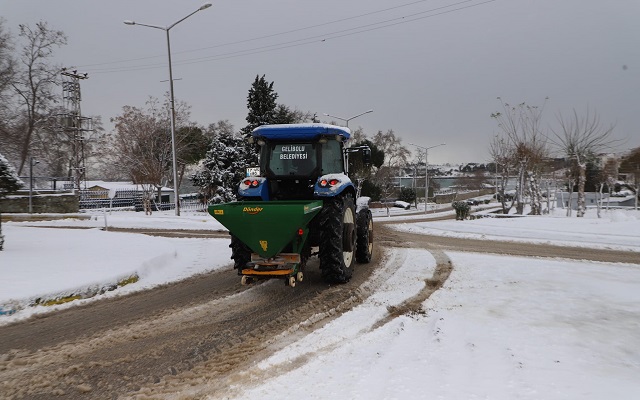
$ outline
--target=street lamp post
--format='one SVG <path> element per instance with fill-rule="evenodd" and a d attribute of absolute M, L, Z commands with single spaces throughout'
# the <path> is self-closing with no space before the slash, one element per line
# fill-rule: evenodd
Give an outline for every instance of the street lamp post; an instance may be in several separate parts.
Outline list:
<path fill-rule="evenodd" d="M 196 10 L 174 23 L 165 27 L 155 25 L 139 23 L 134 21 L 128 20 L 123 21 L 127 25 L 136 25 L 158 29 L 165 31 L 166 35 L 168 55 L 169 76 L 170 94 L 170 117 L 171 135 L 172 157 L 172 163 L 174 186 L 175 215 L 180 216 L 179 194 L 178 185 L 177 163 L 176 146 L 175 123 L 175 105 L 174 90 L 172 72 L 171 52 L 170 43 L 170 29 L 199 11 L 209 8 L 213 4 L 209 3 L 205 3 Z"/>
<path fill-rule="evenodd" d="M 427 213 L 427 209 L 428 191 L 429 187 L 428 170 L 428 150 L 437 147 L 442 146 L 447 144 L 445 143 L 428 147 L 424 147 L 411 143 L 409 144 L 422 149 L 425 151 L 425 210 L 425 214 Z"/>
<path fill-rule="evenodd" d="M 33 210 L 32 204 L 33 190 L 33 167 L 34 165 L 39 163 L 39 161 L 36 161 L 33 157 L 29 157 L 29 199 L 28 208 L 29 214 L 32 214 Z"/>
<path fill-rule="evenodd" d="M 331 115 L 326 113 L 323 114 L 326 116 L 327 116 L 341 120 L 346 122 L 346 126 L 348 129 L 348 125 L 349 121 L 365 114 L 373 112 L 373 110 L 372 109 L 356 115 L 349 118 L 343 118 L 336 116 Z"/>

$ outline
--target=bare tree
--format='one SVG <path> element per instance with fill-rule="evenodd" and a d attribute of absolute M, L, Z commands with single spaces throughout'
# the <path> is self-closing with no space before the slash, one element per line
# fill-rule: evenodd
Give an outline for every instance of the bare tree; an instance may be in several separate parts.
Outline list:
<path fill-rule="evenodd" d="M 382 166 L 376 173 L 375 179 L 376 181 L 376 185 L 380 188 L 381 192 L 381 196 L 384 201 L 384 204 L 386 208 L 387 216 L 391 215 L 390 214 L 389 205 L 389 199 L 395 196 L 396 192 L 396 189 L 394 185 L 394 178 L 395 174 L 392 168 L 386 166 Z"/>
<path fill-rule="evenodd" d="M 394 169 L 406 165 L 411 152 L 406 147 L 402 145 L 402 139 L 396 136 L 393 130 L 390 129 L 386 132 L 378 131 L 372 141 L 377 147 L 379 149 L 383 151 L 385 158 L 385 163 L 387 167 Z"/>
<path fill-rule="evenodd" d="M 20 52 L 20 56 L 16 68 L 17 72 L 11 84 L 19 100 L 18 106 L 21 119 L 17 124 L 12 135 L 12 141 L 16 146 L 18 161 L 18 174 L 21 174 L 26 161 L 30 154 L 34 138 L 34 133 L 48 122 L 52 108 L 59 96 L 54 90 L 61 68 L 50 64 L 49 61 L 53 54 L 55 48 L 66 45 L 67 41 L 65 34 L 61 31 L 50 29 L 46 22 L 38 22 L 33 29 L 26 25 L 20 25 L 19 37 L 23 38 L 26 42 Z"/>
<path fill-rule="evenodd" d="M 599 219 L 601 217 L 600 212 L 602 207 L 603 199 L 603 195 L 604 187 L 607 187 L 608 194 L 610 199 L 612 193 L 613 187 L 617 178 L 618 174 L 618 167 L 619 163 L 617 158 L 613 157 L 608 157 L 602 167 L 598 172 L 596 177 L 597 181 L 597 186 L 599 194 L 599 200 L 597 203 L 597 214 Z M 607 207 L 608 210 L 608 204 Z"/>
<path fill-rule="evenodd" d="M 0 138 L 4 138 L 7 132 L 7 129 L 13 113 L 10 112 L 11 84 L 14 78 L 15 68 L 15 61 L 12 55 L 13 47 L 11 34 L 4 29 L 5 20 L 0 17 Z"/>
<path fill-rule="evenodd" d="M 515 106 L 505 103 L 501 103 L 504 111 L 491 114 L 491 117 L 496 119 L 512 152 L 517 178 L 515 203 L 517 214 L 523 214 L 526 196 L 530 197 L 531 213 L 537 215 L 541 213 L 541 204 L 542 194 L 539 182 L 542 170 L 541 165 L 547 154 L 546 138 L 542 131 L 541 125 L 544 106 L 530 106 L 523 102 Z"/>
<path fill-rule="evenodd" d="M 610 138 L 615 125 L 604 128 L 597 113 L 589 111 L 588 107 L 583 117 L 574 109 L 572 115 L 568 117 L 558 114 L 559 131 L 553 131 L 555 136 L 554 143 L 567 158 L 570 164 L 570 183 L 577 182 L 578 195 L 577 217 L 583 217 L 586 211 L 585 190 L 587 162 L 595 154 L 602 152 L 613 147 L 617 141 Z"/>
<path fill-rule="evenodd" d="M 375 175 L 376 184 L 381 190 L 382 197 L 387 199 L 393 195 L 395 195 L 394 178 L 397 174 L 400 168 L 406 165 L 410 152 L 406 147 L 402 145 L 402 141 L 391 129 L 386 132 L 378 131 L 372 141 L 375 147 L 383 152 L 384 156 L 384 165 L 380 166 Z M 389 209 L 387 204 L 387 214 L 389 214 Z"/>
<path fill-rule="evenodd" d="M 162 104 L 156 98 L 150 97 L 146 104 L 147 108 L 143 109 L 124 105 L 122 114 L 112 119 L 115 124 L 115 131 L 108 139 L 108 152 L 111 166 L 110 177 L 128 178 L 139 184 L 152 184 L 158 189 L 172 181 L 172 152 L 168 101 Z M 185 165 L 196 163 L 205 155 L 209 140 L 201 129 L 188 124 L 189 108 L 184 102 L 177 102 L 176 111 L 176 122 L 178 128 L 176 132 L 176 149 L 179 172 L 179 182 L 173 184 L 179 185 L 184 172 Z"/>
<path fill-rule="evenodd" d="M 115 124 L 115 132 L 111 139 L 111 148 L 112 164 L 120 173 L 139 185 L 148 183 L 160 187 L 169 175 L 171 164 L 171 149 L 170 136 L 167 131 L 167 126 L 157 119 L 153 114 L 149 114 L 140 109 L 129 106 L 123 106 L 123 114 L 112 119 Z"/>
<path fill-rule="evenodd" d="M 501 202 L 503 214 L 508 214 L 514 203 L 515 198 L 511 200 L 511 204 L 507 207 L 506 189 L 508 185 L 510 175 L 515 163 L 515 159 L 512 148 L 509 145 L 508 141 L 503 137 L 496 135 L 490 145 L 489 151 L 493 161 L 496 166 L 496 174 L 500 177 L 500 181 L 497 185 L 497 200 Z"/>

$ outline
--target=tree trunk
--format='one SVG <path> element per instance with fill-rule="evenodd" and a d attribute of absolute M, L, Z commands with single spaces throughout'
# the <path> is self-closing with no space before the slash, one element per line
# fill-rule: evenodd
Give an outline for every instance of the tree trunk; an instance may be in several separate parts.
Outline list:
<path fill-rule="evenodd" d="M 567 217 L 571 217 L 572 213 L 572 205 L 573 195 L 574 191 L 573 190 L 575 181 L 573 179 L 569 179 L 568 186 L 568 202 L 567 213 Z"/>
<path fill-rule="evenodd" d="M 20 160 L 18 170 L 18 176 L 22 175 L 22 172 L 29 155 L 29 151 L 31 146 L 31 137 L 33 133 L 34 129 L 34 125 L 31 117 L 31 113 L 29 113 L 29 121 L 27 126 L 27 130 L 21 146 L 22 146 L 20 154 Z"/>
<path fill-rule="evenodd" d="M 603 193 L 604 183 L 600 183 L 599 194 L 599 198 L 597 202 L 597 217 L 600 218 L 601 218 L 601 207 L 603 200 Z"/>
<path fill-rule="evenodd" d="M 524 211 L 524 202 L 525 180 L 525 174 L 526 172 L 523 164 L 520 164 L 518 172 L 518 186 L 516 189 L 516 213 L 519 215 L 523 215 Z"/>
<path fill-rule="evenodd" d="M 542 215 L 542 198 L 541 189 L 537 178 L 535 172 L 529 172 L 529 184 L 531 196 L 531 215 Z"/>
<path fill-rule="evenodd" d="M 586 164 L 580 162 L 579 167 L 578 191 L 577 217 L 584 217 L 586 209 L 585 193 L 586 175 Z"/>

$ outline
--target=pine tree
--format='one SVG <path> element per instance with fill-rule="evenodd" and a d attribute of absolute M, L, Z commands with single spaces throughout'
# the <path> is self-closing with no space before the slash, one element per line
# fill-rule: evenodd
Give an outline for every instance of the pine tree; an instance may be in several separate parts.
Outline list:
<path fill-rule="evenodd" d="M 277 123 L 276 117 L 278 104 L 276 102 L 278 95 L 273 88 L 274 82 L 269 83 L 265 78 L 265 74 L 261 77 L 257 75 L 248 93 L 247 100 L 248 114 L 246 118 L 248 125 L 241 130 L 242 135 L 245 140 L 242 147 L 241 155 L 244 162 L 244 168 L 257 165 L 259 148 L 256 144 L 251 144 L 246 140 L 254 129 L 261 125 Z"/>
<path fill-rule="evenodd" d="M 274 82 L 268 83 L 263 75 L 262 77 L 256 76 L 254 82 L 249 90 L 247 100 L 248 114 L 246 118 L 248 125 L 242 129 L 242 133 L 246 135 L 250 134 L 256 127 L 266 124 L 271 124 L 275 123 L 276 111 L 278 105 L 276 102 L 278 95 L 273 88 Z"/>
<path fill-rule="evenodd" d="M 24 186 L 23 182 L 18 176 L 15 169 L 7 160 L 1 153 L 0 156 L 0 198 L 6 196 L 6 195 L 19 189 Z"/>
<path fill-rule="evenodd" d="M 7 194 L 15 191 L 21 188 L 24 184 L 17 174 L 14 168 L 1 153 L 0 156 L 0 198 L 4 197 Z M 2 228 L 1 213 L 0 215 L 0 250 L 4 249 L 3 248 L 4 240 L 4 236 L 2 233 Z"/>

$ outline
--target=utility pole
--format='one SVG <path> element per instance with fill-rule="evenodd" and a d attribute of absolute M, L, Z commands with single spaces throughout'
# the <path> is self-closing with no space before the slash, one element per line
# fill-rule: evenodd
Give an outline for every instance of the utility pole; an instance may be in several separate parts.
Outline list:
<path fill-rule="evenodd" d="M 63 77 L 63 105 L 65 112 L 60 115 L 60 127 L 71 142 L 72 154 L 71 162 L 69 168 L 68 176 L 73 182 L 73 189 L 76 190 L 82 189 L 82 186 L 86 186 L 86 174 L 84 149 L 85 133 L 93 131 L 91 118 L 82 117 L 80 104 L 81 100 L 80 81 L 88 78 L 88 73 L 79 74 L 77 70 L 70 71 L 63 67 L 61 74 Z"/>

